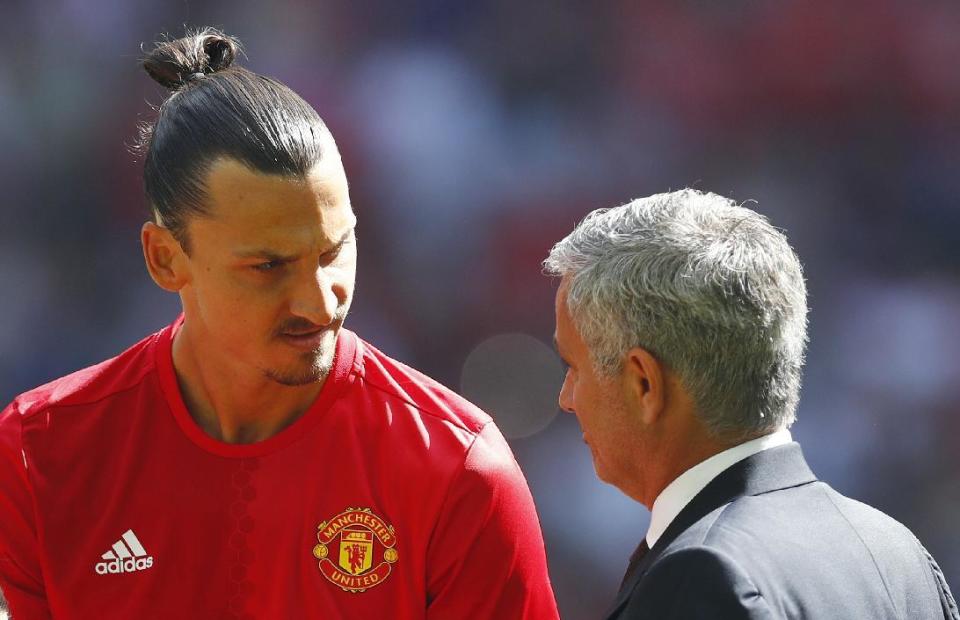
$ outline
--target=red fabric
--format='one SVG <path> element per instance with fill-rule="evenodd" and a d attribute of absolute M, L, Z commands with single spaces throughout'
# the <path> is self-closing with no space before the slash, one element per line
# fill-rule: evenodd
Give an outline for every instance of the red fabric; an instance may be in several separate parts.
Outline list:
<path fill-rule="evenodd" d="M 292 425 L 267 441 L 243 446 L 220 443 L 201 432 L 183 405 L 172 366 L 171 343 L 177 322 L 110 360 L 19 396 L 0 416 L 0 582 L 15 620 L 113 618 L 315 618 L 536 619 L 557 617 L 538 520 L 526 483 L 508 447 L 489 417 L 439 384 L 389 358 L 344 329 L 338 339 L 335 366 L 315 404 Z M 111 553 L 134 556 L 124 564 L 103 559 Z M 137 554 L 130 531 L 145 554 Z"/>

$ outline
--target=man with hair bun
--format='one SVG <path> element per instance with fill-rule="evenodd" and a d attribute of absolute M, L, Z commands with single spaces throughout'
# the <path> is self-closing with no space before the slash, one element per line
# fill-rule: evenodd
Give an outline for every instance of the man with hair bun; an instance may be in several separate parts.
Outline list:
<path fill-rule="evenodd" d="M 613 209 L 594 211 L 549 252 L 545 272 L 561 278 L 556 298 L 556 346 L 568 369 L 559 398 L 561 408 L 577 415 L 598 476 L 651 510 L 650 528 L 631 558 L 618 595 L 605 617 L 611 620 L 719 619 L 928 620 L 958 617 L 957 607 L 938 565 L 908 529 L 885 514 L 841 495 L 814 476 L 789 431 L 797 409 L 807 333 L 806 291 L 800 263 L 784 236 L 762 216 L 721 196 L 687 189 L 643 198 Z"/>
<path fill-rule="evenodd" d="M 214 29 L 158 44 L 143 62 L 148 74 L 172 91 L 142 135 L 145 189 L 153 217 L 141 230 L 146 269 L 161 288 L 179 294 L 184 312 L 168 327 L 142 340 L 118 356 L 20 395 L 0 415 L 0 584 L 16 620 L 189 618 L 194 619 L 556 619 L 538 518 L 526 482 L 504 438 L 486 414 L 429 378 L 388 357 L 342 326 L 353 296 L 357 250 L 356 221 L 335 139 L 312 107 L 283 84 L 234 65 L 239 43 Z"/>

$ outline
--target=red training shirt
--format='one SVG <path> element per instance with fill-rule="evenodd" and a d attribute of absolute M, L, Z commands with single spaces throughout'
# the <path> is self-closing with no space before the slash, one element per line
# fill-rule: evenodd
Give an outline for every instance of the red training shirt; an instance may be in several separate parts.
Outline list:
<path fill-rule="evenodd" d="M 197 426 L 183 403 L 172 364 L 171 342 L 183 318 L 112 359 L 21 395 L 0 414 L 0 583 L 15 620 L 115 618 L 280 619 L 550 619 L 558 616 L 547 572 L 542 536 L 529 489 L 505 441 L 488 415 L 429 378 L 391 359 L 343 328 L 339 334 L 333 368 L 314 405 L 291 425 L 266 441 L 236 446 L 212 439 Z"/>

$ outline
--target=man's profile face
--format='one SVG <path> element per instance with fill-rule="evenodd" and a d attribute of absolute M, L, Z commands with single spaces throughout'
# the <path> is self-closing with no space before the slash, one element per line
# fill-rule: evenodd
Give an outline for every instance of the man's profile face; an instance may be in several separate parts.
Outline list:
<path fill-rule="evenodd" d="M 350 204 L 345 172 L 335 151 L 316 165 L 304 179 L 255 172 L 232 158 L 214 161 L 206 177 L 209 216 L 192 217 L 188 225 L 190 282 L 181 290 L 190 338 L 214 363 L 226 361 L 230 366 L 253 369 L 272 380 L 285 385 L 302 385 L 322 379 L 331 367 L 337 335 L 352 300 L 356 267 L 355 218 Z"/>
<path fill-rule="evenodd" d="M 576 415 L 585 440 L 591 451 L 595 469 L 599 478 L 621 488 L 630 481 L 640 455 L 636 453 L 638 432 L 636 416 L 631 415 L 624 396 L 623 378 L 619 374 L 609 377 L 599 375 L 595 370 L 590 358 L 589 350 L 572 320 L 566 304 L 566 283 L 562 282 L 556 297 L 556 325 L 555 338 L 557 349 L 567 368 L 559 398 L 559 408 Z"/>

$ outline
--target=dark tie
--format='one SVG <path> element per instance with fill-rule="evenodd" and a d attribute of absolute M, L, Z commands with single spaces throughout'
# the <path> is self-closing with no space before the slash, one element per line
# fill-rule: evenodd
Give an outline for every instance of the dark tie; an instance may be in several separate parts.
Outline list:
<path fill-rule="evenodd" d="M 629 562 L 627 569 L 620 586 L 621 590 L 627 582 L 628 582 L 635 572 L 638 566 L 643 558 L 649 550 L 649 547 L 645 537 L 644 537 L 631 556 Z"/>

